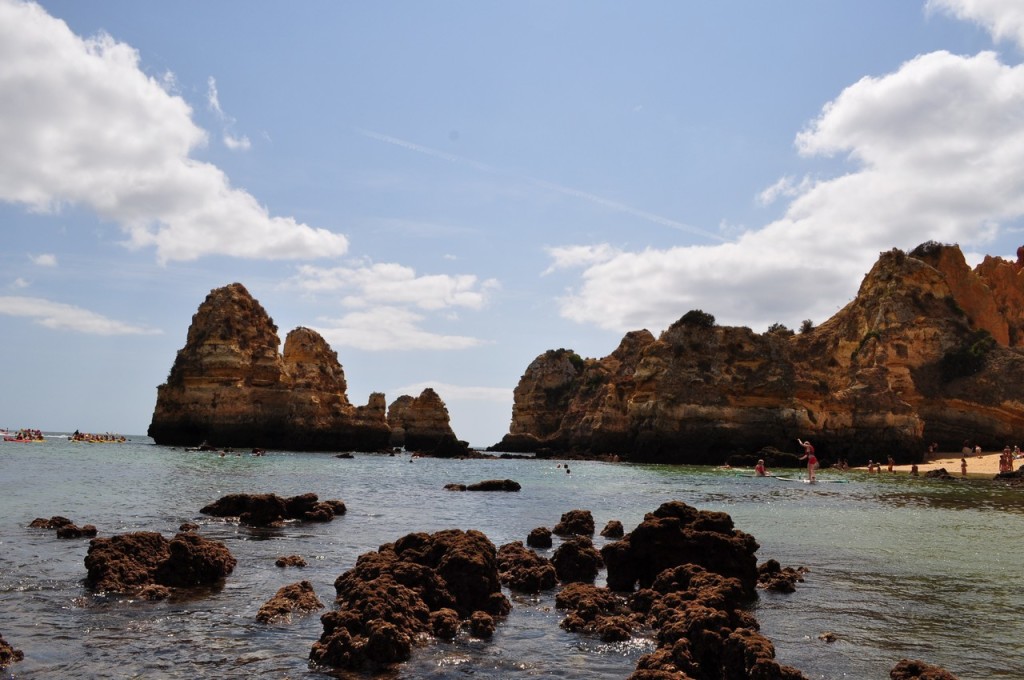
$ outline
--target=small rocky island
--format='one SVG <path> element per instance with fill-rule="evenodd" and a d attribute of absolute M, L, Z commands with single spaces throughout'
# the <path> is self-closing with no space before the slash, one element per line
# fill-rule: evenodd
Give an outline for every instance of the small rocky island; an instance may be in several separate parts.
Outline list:
<path fill-rule="evenodd" d="M 1015 262 L 989 256 L 972 271 L 958 247 L 929 242 L 908 253 L 896 249 L 883 253 L 863 281 L 856 298 L 817 328 L 807 320 L 798 334 L 777 323 L 761 335 L 746 327 L 721 327 L 702 309 L 688 312 L 657 337 L 647 330 L 629 331 L 611 354 L 601 359 L 585 359 L 569 349 L 549 350 L 532 361 L 516 387 L 510 432 L 492 450 L 557 456 L 617 454 L 624 459 L 675 463 L 718 464 L 731 455 L 771 447 L 793 451 L 796 437 L 811 439 L 826 464 L 841 457 L 858 464 L 887 453 L 904 462 L 917 462 L 933 441 L 943 451 L 959 451 L 965 440 L 996 451 L 1024 430 L 1024 246 Z"/>
<path fill-rule="evenodd" d="M 240 282 L 212 290 L 191 320 L 185 345 L 177 354 L 166 383 L 157 387 L 157 402 L 148 433 L 158 445 L 195 446 L 205 441 L 217 446 L 336 451 L 378 451 L 400 446 L 430 455 L 451 456 L 466 454 L 469 445 L 458 440 L 451 428 L 448 412 L 441 398 L 429 387 L 419 397 L 401 396 L 387 409 L 384 393 L 373 393 L 364 407 L 349 403 L 345 375 L 336 353 L 316 330 L 300 327 L 287 334 L 281 354 L 277 325 Z"/>

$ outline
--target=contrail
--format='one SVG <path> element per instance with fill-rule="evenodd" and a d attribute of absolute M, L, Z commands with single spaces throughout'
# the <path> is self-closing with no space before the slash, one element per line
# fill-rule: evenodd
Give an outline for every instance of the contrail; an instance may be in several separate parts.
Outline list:
<path fill-rule="evenodd" d="M 665 217 L 645 211 L 580 190 L 528 176 L 519 176 L 523 179 L 539 187 L 568 196 L 580 199 L 660 225 L 702 236 L 709 239 L 723 242 L 727 239 L 715 233 Z M 467 166 L 483 172 L 494 174 L 508 174 L 492 166 L 463 157 L 438 150 L 395 137 L 356 127 L 356 132 L 366 137 L 390 144 L 446 161 Z"/>

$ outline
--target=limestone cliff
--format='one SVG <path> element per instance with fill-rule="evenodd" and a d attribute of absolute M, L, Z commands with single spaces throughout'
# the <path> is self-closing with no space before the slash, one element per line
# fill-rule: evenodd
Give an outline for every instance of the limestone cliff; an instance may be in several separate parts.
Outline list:
<path fill-rule="evenodd" d="M 708 314 L 690 312 L 656 338 L 646 330 L 628 333 L 614 353 L 602 359 L 583 359 L 570 350 L 552 350 L 534 359 L 517 385 L 510 432 L 494 449 L 509 451 L 550 451 L 590 454 L 616 453 L 637 460 L 718 463 L 731 453 L 755 451 L 765 446 L 796 451 L 796 437 L 810 438 L 825 461 L 847 456 L 854 463 L 891 454 L 903 460 L 917 459 L 933 440 L 944 450 L 959 450 L 965 440 L 998 449 L 1024 432 L 1024 262 L 990 258 L 971 271 L 958 247 L 929 243 L 908 254 L 898 250 L 883 253 L 863 281 L 856 298 L 827 322 L 798 335 L 776 332 L 758 334 L 745 327 L 718 327 Z"/>
<path fill-rule="evenodd" d="M 432 388 L 426 388 L 416 398 L 406 395 L 401 396 L 388 407 L 387 422 L 391 429 L 391 446 L 404 446 L 407 450 L 445 457 L 464 455 L 468 453 L 468 444 L 458 441 L 450 425 L 449 412 L 438 394 Z"/>
<path fill-rule="evenodd" d="M 387 446 L 390 433 L 386 420 L 384 394 L 372 394 L 366 406 L 354 406 L 348 402 L 344 372 L 336 354 L 316 331 L 299 327 L 287 334 L 282 355 L 276 326 L 261 305 L 238 282 L 212 291 L 193 317 L 184 348 L 178 351 L 166 383 L 158 387 L 157 402 L 148 434 L 160 445 L 196 445 L 205 440 L 217 446 L 279 448 L 297 450 L 377 450 Z"/>

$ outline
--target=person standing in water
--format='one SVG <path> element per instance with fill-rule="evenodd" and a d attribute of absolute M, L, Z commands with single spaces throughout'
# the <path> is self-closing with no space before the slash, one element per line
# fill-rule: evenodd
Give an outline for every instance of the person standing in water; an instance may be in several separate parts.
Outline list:
<path fill-rule="evenodd" d="M 755 471 L 755 476 L 763 477 L 768 475 L 767 473 L 763 459 L 759 459 L 754 469 Z"/>
<path fill-rule="evenodd" d="M 814 448 L 810 441 L 803 441 L 798 438 L 797 441 L 804 449 L 804 454 L 799 460 L 807 459 L 807 464 L 809 480 L 811 483 L 815 483 L 815 470 L 818 466 L 818 462 L 816 457 Z"/>

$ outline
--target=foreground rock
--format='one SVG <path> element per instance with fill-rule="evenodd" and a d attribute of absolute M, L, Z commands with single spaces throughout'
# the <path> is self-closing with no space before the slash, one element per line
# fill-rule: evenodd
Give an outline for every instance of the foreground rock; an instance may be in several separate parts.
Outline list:
<path fill-rule="evenodd" d="M 522 542 L 517 541 L 500 547 L 497 553 L 500 582 L 513 590 L 528 593 L 535 593 L 553 588 L 557 581 L 556 569 L 551 560 L 538 555 L 524 546 Z"/>
<path fill-rule="evenodd" d="M 595 525 L 592 513 L 588 510 L 584 510 L 576 509 L 563 514 L 558 522 L 553 529 L 553 533 L 562 536 L 578 535 L 581 536 L 592 536 L 595 531 Z"/>
<path fill-rule="evenodd" d="M 306 580 L 281 587 L 274 596 L 261 606 L 256 616 L 256 620 L 261 623 L 290 622 L 293 613 L 307 614 L 324 608 L 324 604 L 318 598 L 311 583 Z"/>
<path fill-rule="evenodd" d="M 320 501 L 315 493 L 307 493 L 287 498 L 283 498 L 273 494 L 246 494 L 241 493 L 227 495 L 204 507 L 199 511 L 203 514 L 218 517 L 238 517 L 242 524 L 259 527 L 280 526 L 287 520 L 294 520 L 316 522 L 327 522 L 345 513 L 347 509 L 343 501 L 337 500 Z"/>
<path fill-rule="evenodd" d="M 662 505 L 619 542 L 607 545 L 602 551 L 608 566 L 608 589 L 577 583 L 568 586 L 555 597 L 558 608 L 569 610 L 561 625 L 568 630 L 595 635 L 605 642 L 628 640 L 637 630 L 651 628 L 656 632 L 657 650 L 640 658 L 632 680 L 649 680 L 673 678 L 787 680 L 805 680 L 798 670 L 777 663 L 773 643 L 758 632 L 758 623 L 748 609 L 757 595 L 756 542 L 749 536 L 732 528 L 731 518 L 723 513 L 698 511 L 678 501 Z M 772 565 L 765 572 L 782 572 Z"/>
<path fill-rule="evenodd" d="M 469 622 L 474 634 L 486 637 L 492 629 L 487 619 L 507 614 L 512 606 L 501 592 L 495 546 L 479 531 L 446 530 L 432 534 L 414 533 L 359 557 L 354 567 L 340 576 L 335 583 L 337 609 L 320 617 L 325 630 L 310 652 L 310 659 L 320 665 L 346 669 L 378 669 L 409 658 L 415 645 L 426 635 L 453 638 L 461 622 Z"/>
<path fill-rule="evenodd" d="M 291 450 L 375 451 L 387 448 L 390 432 L 386 419 L 384 394 L 373 393 L 366 406 L 353 406 L 348 400 L 346 379 L 336 354 L 317 332 L 300 326 L 286 336 L 282 356 L 277 327 L 263 308 L 239 282 L 212 291 L 193 316 L 185 345 L 177 354 L 166 383 L 158 387 L 156 405 L 148 433 L 158 445 L 193 446 L 204 441 L 237 448 L 269 448 Z"/>
<path fill-rule="evenodd" d="M 462 491 L 492 491 L 517 492 L 521 490 L 521 485 L 516 481 L 509 479 L 503 480 L 485 480 L 468 485 L 454 483 L 445 485 L 445 490 Z"/>
<path fill-rule="evenodd" d="M 890 676 L 891 680 L 958 680 L 956 676 L 940 667 L 916 660 L 907 660 L 905 659 L 898 662 L 896 666 L 890 671 Z"/>
<path fill-rule="evenodd" d="M 649 588 L 663 570 L 686 564 L 697 565 L 738 581 L 744 594 L 753 598 L 758 579 L 756 558 L 755 554 L 759 546 L 753 537 L 734 528 L 731 517 L 723 512 L 701 511 L 678 501 L 662 504 L 656 511 L 646 514 L 643 522 L 621 540 L 604 546 L 600 551 L 607 569 L 607 584 L 613 590 L 629 592 L 638 584 L 640 588 Z"/>
<path fill-rule="evenodd" d="M 759 334 L 746 327 L 721 327 L 703 310 L 690 310 L 657 337 L 648 330 L 631 331 L 604 359 L 584 359 L 570 349 L 551 350 L 537 357 L 526 369 L 515 390 L 510 432 L 492 449 L 545 455 L 595 455 L 617 452 L 627 459 L 679 463 L 719 464 L 732 454 L 758 451 L 767 445 L 786 453 L 797 451 L 795 438 L 811 439 L 824 465 L 842 458 L 861 466 L 879 450 L 891 452 L 898 462 L 919 462 L 929 443 L 937 442 L 941 451 L 959 451 L 965 438 L 997 451 L 1024 429 L 1024 313 L 1024 250 L 1015 262 L 989 257 L 972 271 L 958 247 L 927 243 L 908 253 L 897 250 L 883 253 L 864 279 L 855 299 L 824 323 L 797 334 L 779 328 Z"/>
<path fill-rule="evenodd" d="M 789 567 L 783 568 L 775 559 L 771 559 L 758 566 L 758 586 L 766 590 L 784 593 L 795 593 L 796 583 L 804 581 L 804 575 L 808 570 L 804 567 L 793 568 Z"/>
<path fill-rule="evenodd" d="M 2 635 L 0 635 L 0 669 L 5 668 L 12 664 L 23 660 L 24 656 L 23 652 L 12 647 L 9 643 L 5 641 Z"/>
<path fill-rule="evenodd" d="M 180 533 L 170 540 L 155 532 L 137 532 L 92 539 L 84 562 L 87 570 L 86 585 L 94 591 L 136 595 L 149 586 L 159 586 L 164 588 L 151 591 L 150 597 L 167 593 L 167 588 L 185 588 L 219 583 L 234 570 L 237 562 L 224 544 L 204 538 L 194 533 Z"/>

